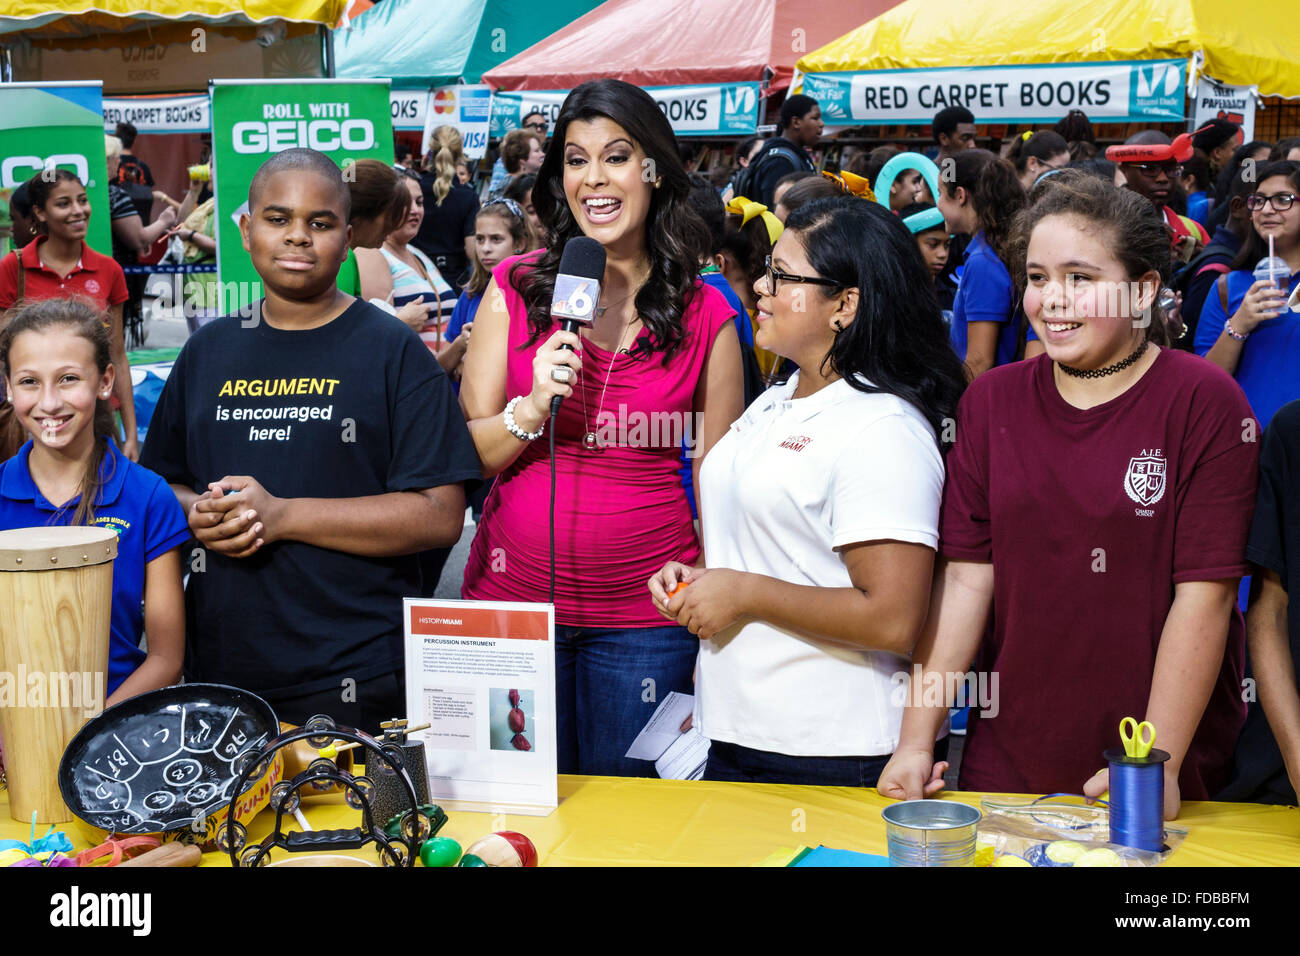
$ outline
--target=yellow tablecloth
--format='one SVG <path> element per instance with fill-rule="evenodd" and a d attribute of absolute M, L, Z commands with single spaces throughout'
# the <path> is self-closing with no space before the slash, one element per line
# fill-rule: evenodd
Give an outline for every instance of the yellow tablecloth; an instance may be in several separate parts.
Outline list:
<path fill-rule="evenodd" d="M 525 833 L 535 843 L 543 866 L 755 865 L 782 847 L 822 845 L 880 855 L 886 854 L 885 829 L 879 812 L 891 802 L 869 789 L 597 777 L 559 776 L 560 806 L 548 817 L 449 811 L 449 821 L 439 834 L 454 838 L 464 847 L 493 830 L 508 829 Z M 1300 809 L 1257 805 L 1184 802 L 1178 823 L 1190 833 L 1165 866 L 1300 866 Z M 333 796 L 328 803 L 306 803 L 303 814 L 315 830 L 359 826 L 359 814 Z M 7 795 L 0 791 L 0 838 L 27 839 L 29 827 L 9 819 Z M 250 841 L 259 842 L 271 829 L 274 813 L 265 810 L 250 825 Z M 86 835 L 75 821 L 63 826 L 79 849 L 89 846 Z M 944 798 L 979 805 L 980 793 L 945 793 Z M 229 865 L 226 854 L 205 853 L 202 865 Z M 374 861 L 377 857 L 373 845 L 350 853 Z M 272 859 L 284 859 L 285 851 L 273 851 Z"/>

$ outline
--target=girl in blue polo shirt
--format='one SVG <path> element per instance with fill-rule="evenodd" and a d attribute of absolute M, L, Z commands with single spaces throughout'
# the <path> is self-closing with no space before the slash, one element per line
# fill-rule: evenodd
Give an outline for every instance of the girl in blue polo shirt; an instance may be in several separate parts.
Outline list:
<path fill-rule="evenodd" d="M 1292 297 L 1300 281 L 1300 162 L 1278 161 L 1258 167 L 1256 191 L 1246 198 L 1253 228 L 1233 264 L 1233 269 L 1206 295 L 1197 329 L 1195 350 L 1233 375 L 1249 401 L 1261 427 L 1267 427 L 1274 414 L 1287 403 L 1300 397 L 1300 381 L 1294 372 L 1300 359 L 1300 301 Z M 1273 254 L 1288 265 L 1271 280 L 1256 280 L 1253 271 L 1257 263 L 1269 255 L 1271 236 Z"/>
<path fill-rule="evenodd" d="M 179 681 L 184 653 L 185 616 L 179 547 L 190 537 L 184 515 L 170 487 L 158 476 L 126 458 L 113 443 L 109 401 L 115 379 L 108 333 L 99 314 L 77 300 L 52 299 L 28 305 L 15 315 L 0 338 L 0 361 L 16 417 L 31 438 L 14 457 L 0 465 L 0 529 L 70 524 L 109 527 L 118 534 L 118 555 L 114 562 L 107 705 Z M 148 653 L 139 648 L 142 630 L 148 633 Z"/>
<path fill-rule="evenodd" d="M 950 338 L 955 352 L 965 364 L 970 381 L 991 368 L 1018 360 L 1025 355 L 1025 340 L 1035 338 L 1019 307 L 1019 300 L 1006 262 L 1013 218 L 1026 204 L 1026 195 L 1013 166 L 983 149 L 967 149 L 945 160 L 937 204 L 950 233 L 970 236 L 953 308 Z"/>

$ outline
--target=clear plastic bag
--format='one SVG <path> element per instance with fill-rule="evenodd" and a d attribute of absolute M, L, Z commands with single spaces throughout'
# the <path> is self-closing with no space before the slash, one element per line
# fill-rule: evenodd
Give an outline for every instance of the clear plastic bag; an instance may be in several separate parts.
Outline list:
<path fill-rule="evenodd" d="M 1187 829 L 1165 825 L 1165 848 L 1159 853 L 1110 843 L 1109 809 L 1103 800 L 1090 805 L 1077 796 L 1058 794 L 1030 800 L 993 800 L 985 797 L 981 802 L 983 816 L 979 828 L 976 865 L 1023 866 L 1147 867 L 1159 865 L 1186 837 Z"/>

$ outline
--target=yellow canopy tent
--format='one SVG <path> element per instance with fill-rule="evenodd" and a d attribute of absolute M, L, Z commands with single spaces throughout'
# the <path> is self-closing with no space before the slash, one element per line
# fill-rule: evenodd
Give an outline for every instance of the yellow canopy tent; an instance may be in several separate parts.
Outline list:
<path fill-rule="evenodd" d="M 208 77 L 250 78 L 323 76 L 331 71 L 328 27 L 338 22 L 348 0 L 7 0 L 0 9 L 0 51 L 6 59 L 4 70 L 13 81 L 50 82 L 102 77 L 106 94 L 122 94 L 188 91 L 204 86 Z"/>
<path fill-rule="evenodd" d="M 857 29 L 801 58 L 796 66 L 804 73 L 856 72 L 922 68 L 1120 61 L 1203 60 L 1202 71 L 1223 83 L 1245 86 L 1257 85 L 1262 96 L 1300 97 L 1300 17 L 1294 0 L 1257 0 L 1245 5 L 1224 0 L 1097 0 L 1083 5 L 1071 2 L 1025 3 L 1012 0 L 907 0 Z"/>

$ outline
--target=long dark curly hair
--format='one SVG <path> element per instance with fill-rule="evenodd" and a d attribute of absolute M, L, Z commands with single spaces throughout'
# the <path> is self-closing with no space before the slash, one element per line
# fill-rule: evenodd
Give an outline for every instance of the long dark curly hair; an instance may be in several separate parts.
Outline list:
<path fill-rule="evenodd" d="M 574 120 L 610 119 L 622 127 L 647 156 L 647 169 L 661 184 L 652 191 L 645 226 L 646 249 L 650 264 L 649 278 L 635 295 L 634 306 L 650 336 L 652 351 L 662 353 L 665 361 L 683 341 L 682 317 L 692 298 L 701 261 L 711 252 L 708 229 L 687 201 L 690 185 L 670 124 L 651 96 L 639 87 L 612 78 L 581 84 L 568 95 L 556 122 L 552 142 L 539 171 L 533 193 L 534 209 L 551 237 L 550 246 L 537 258 L 515 263 L 508 278 L 527 306 L 531 346 L 554 327 L 550 312 L 553 289 L 563 249 L 570 239 L 585 234 L 569 207 L 563 184 L 563 168 L 567 126 Z"/>

